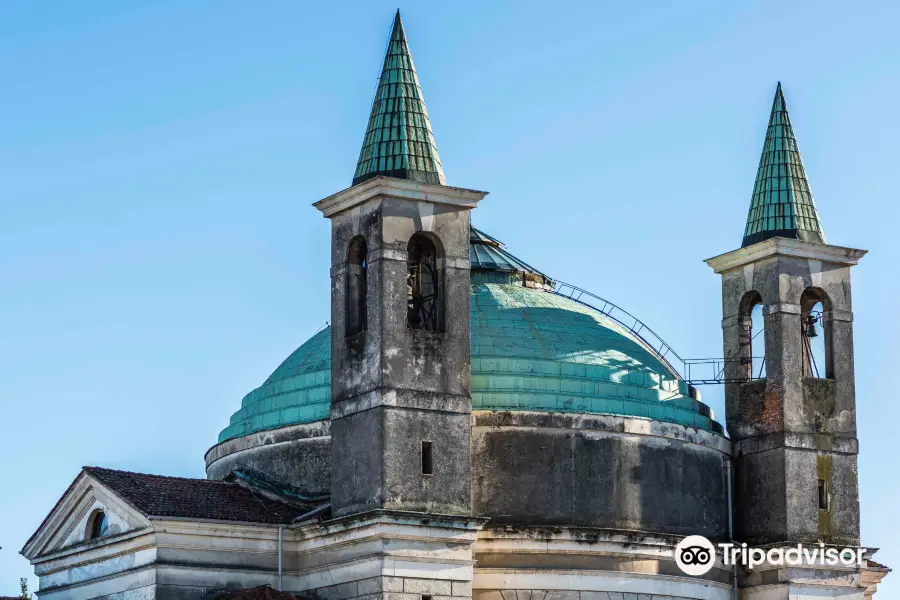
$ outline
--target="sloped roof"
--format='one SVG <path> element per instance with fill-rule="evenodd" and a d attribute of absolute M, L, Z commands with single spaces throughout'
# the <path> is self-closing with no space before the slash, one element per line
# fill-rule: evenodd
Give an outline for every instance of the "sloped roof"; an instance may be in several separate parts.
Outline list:
<path fill-rule="evenodd" d="M 892 570 L 885 565 L 871 559 L 867 559 L 867 567 L 877 569 L 885 569 L 889 571 Z"/>
<path fill-rule="evenodd" d="M 145 517 L 180 518 L 214 521 L 226 521 L 272 525 L 289 524 L 297 517 L 308 513 L 317 506 L 322 507 L 322 502 L 296 502 L 289 500 L 282 502 L 271 498 L 271 494 L 264 496 L 255 486 L 222 481 L 164 476 L 86 466 L 71 483 L 23 546 L 22 553 L 28 556 L 28 548 L 38 537 L 80 483 L 84 483 L 85 478 L 94 479 Z"/>
<path fill-rule="evenodd" d="M 174 517 L 269 524 L 288 524 L 296 517 L 308 512 L 303 508 L 297 508 L 262 496 L 236 483 L 155 475 L 115 470 L 98 467 L 84 467 L 84 471 L 98 480 L 146 516 L 165 517 Z"/>
<path fill-rule="evenodd" d="M 470 226 L 470 262 L 472 271 L 486 271 L 519 272 L 529 274 L 550 282 L 550 278 L 507 251 L 503 243 L 482 231 Z"/>
<path fill-rule="evenodd" d="M 782 237 L 824 243 L 825 239 L 790 119 L 781 86 L 779 81 L 774 99 L 745 229 L 742 248 L 773 237 Z"/>
<path fill-rule="evenodd" d="M 399 9 L 395 17 L 379 82 L 375 95 L 366 132 L 352 183 L 354 185 L 380 175 L 430 184 L 446 184 L 429 118 L 401 19 Z"/>

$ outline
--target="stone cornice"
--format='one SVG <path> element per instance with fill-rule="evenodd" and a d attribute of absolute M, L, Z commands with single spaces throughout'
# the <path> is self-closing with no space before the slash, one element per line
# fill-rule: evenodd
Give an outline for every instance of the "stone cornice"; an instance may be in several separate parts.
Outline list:
<path fill-rule="evenodd" d="M 752 245 L 704 260 L 716 273 L 721 273 L 774 256 L 785 256 L 808 259 L 846 266 L 856 265 L 861 257 L 868 252 L 863 250 L 826 244 L 813 243 L 789 238 L 772 238 Z"/>
<path fill-rule="evenodd" d="M 474 421 L 473 428 L 508 429 L 526 429 L 531 431 L 557 428 L 579 430 L 586 432 L 593 436 L 604 435 L 614 436 L 629 435 L 638 435 L 673 440 L 699 446 L 707 447 L 730 456 L 732 452 L 731 440 L 720 434 L 695 427 L 647 418 L 621 415 L 578 413 L 557 413 L 541 411 L 504 411 L 473 409 Z"/>
<path fill-rule="evenodd" d="M 336 193 L 313 204 L 327 219 L 378 196 L 387 196 L 412 201 L 449 205 L 465 209 L 473 209 L 489 192 L 446 186 L 419 183 L 407 180 L 381 176 L 371 179 Z"/>
<path fill-rule="evenodd" d="M 476 532 L 488 522 L 489 518 L 480 516 L 417 512 L 387 509 L 375 509 L 366 512 L 340 517 L 326 521 L 316 521 L 308 523 L 301 523 L 293 526 L 303 539 L 307 539 L 340 532 L 358 530 L 366 528 L 387 528 L 395 536 L 400 528 L 409 531 L 424 527 L 430 531 L 429 537 L 454 537 L 458 534 L 452 532 L 462 532 L 474 542 Z M 446 530 L 446 533 L 438 534 L 439 530 Z"/>
<path fill-rule="evenodd" d="M 153 531 L 152 527 L 145 527 L 140 529 L 128 531 L 120 534 L 66 547 L 31 559 L 32 564 L 40 571 L 39 575 L 94 562 L 112 557 L 129 554 L 142 549 L 153 547 L 152 538 Z M 64 565 L 51 568 L 39 566 L 53 561 L 60 562 Z"/>
<path fill-rule="evenodd" d="M 471 396 L 391 388 L 380 388 L 365 392 L 347 399 L 332 402 L 330 415 L 332 420 L 345 417 L 377 407 L 403 408 L 426 411 L 461 414 L 470 414 L 472 410 Z M 445 336 L 448 334 L 437 334 L 429 332 L 416 332 L 430 336 Z"/>
<path fill-rule="evenodd" d="M 835 435 L 795 432 L 776 432 L 733 442 L 733 457 L 745 456 L 777 449 L 789 448 L 794 450 L 823 451 L 844 454 L 858 454 L 859 450 L 858 440 L 851 434 Z"/>

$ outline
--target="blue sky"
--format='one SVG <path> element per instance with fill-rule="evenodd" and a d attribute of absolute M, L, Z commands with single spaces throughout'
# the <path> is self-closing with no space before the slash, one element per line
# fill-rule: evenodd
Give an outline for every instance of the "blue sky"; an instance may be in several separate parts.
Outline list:
<path fill-rule="evenodd" d="M 309 3 L 269 0 L 262 2 L 5 2 L 0 5 L 0 368 L 0 547 L 0 595 L 12 593 L 31 567 L 16 553 L 84 464 L 200 478 L 204 454 L 246 394 L 328 319 L 328 223 L 309 204 L 350 184 L 396 3 Z M 871 250 L 854 272 L 858 412 L 863 543 L 883 549 L 877 559 L 900 567 L 900 522 L 895 513 L 900 486 L 893 464 L 899 411 L 895 388 L 898 236 L 900 48 L 897 3 L 765 2 L 554 3 L 454 1 L 400 4 L 449 184 L 491 191 L 472 218 L 536 268 L 617 302 L 642 318 L 686 357 L 721 356 L 719 280 L 701 260 L 739 246 L 776 81 L 780 79 L 829 242 Z M 702 394 L 723 419 L 721 388 L 706 387 Z M 883 596 L 900 595 L 900 574 L 887 579 Z"/>

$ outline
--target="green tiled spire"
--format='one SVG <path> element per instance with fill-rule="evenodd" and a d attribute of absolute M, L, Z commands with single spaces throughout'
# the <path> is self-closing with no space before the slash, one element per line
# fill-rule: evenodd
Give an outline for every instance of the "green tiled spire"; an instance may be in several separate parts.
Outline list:
<path fill-rule="evenodd" d="M 398 10 L 395 17 L 382 71 L 353 181 L 353 185 L 380 175 L 405 179 L 425 183 L 442 185 L 446 183 L 420 86 Z"/>
<path fill-rule="evenodd" d="M 755 184 L 743 240 L 742 248 L 773 237 L 793 238 L 806 241 L 824 243 L 825 239 L 788 113 L 780 82 L 777 87 Z"/>

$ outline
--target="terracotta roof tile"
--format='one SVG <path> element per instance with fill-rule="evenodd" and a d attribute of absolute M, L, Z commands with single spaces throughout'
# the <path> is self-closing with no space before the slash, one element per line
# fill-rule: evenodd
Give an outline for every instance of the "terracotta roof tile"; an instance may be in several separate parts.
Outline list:
<path fill-rule="evenodd" d="M 269 499 L 237 484 L 211 480 L 171 477 L 114 470 L 97 467 L 84 467 L 84 471 L 100 481 L 146 516 L 174 517 L 273 524 L 286 524 L 307 511 Z"/>

